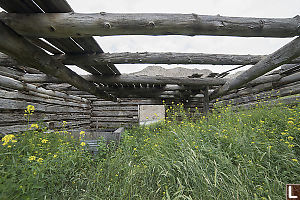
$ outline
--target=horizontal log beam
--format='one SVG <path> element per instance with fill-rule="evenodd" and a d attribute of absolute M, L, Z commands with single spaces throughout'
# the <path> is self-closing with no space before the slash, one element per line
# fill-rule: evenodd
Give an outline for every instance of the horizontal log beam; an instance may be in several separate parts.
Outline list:
<path fill-rule="evenodd" d="M 1 22 L 0 23 L 0 51 L 14 58 L 21 63 L 39 70 L 40 71 L 58 78 L 72 85 L 81 90 L 86 91 L 99 97 L 108 99 L 113 100 L 118 100 L 116 98 L 102 91 L 98 90 L 94 84 L 87 81 L 80 76 L 76 73 L 69 69 L 60 62 L 52 58 L 46 53 L 41 49 L 37 47 L 23 37 L 17 34 L 12 30 Z"/>
<path fill-rule="evenodd" d="M 51 90 L 47 90 L 43 88 L 38 87 L 34 85 L 26 83 L 23 83 L 19 81 L 0 75 L 0 86 L 7 88 L 23 91 L 32 91 L 47 95 L 65 99 L 74 100 L 72 101 L 80 102 L 89 103 L 89 100 L 79 97 L 71 95 L 66 94 L 61 92 Z"/>
<path fill-rule="evenodd" d="M 161 84 L 163 85 L 168 84 L 172 84 L 199 87 L 205 85 L 223 85 L 228 79 L 214 78 L 179 78 L 171 77 L 149 76 L 141 76 L 125 75 L 111 76 L 107 77 L 103 76 L 87 75 L 81 75 L 86 80 L 97 83 L 110 84 L 120 83 L 125 84 Z M 26 74 L 20 78 L 22 80 L 29 83 L 59 83 L 64 82 L 60 80 L 46 75 L 36 74 Z"/>
<path fill-rule="evenodd" d="M 285 64 L 294 59 L 300 56 L 300 37 L 297 37 L 297 38 L 287 44 L 278 50 L 266 57 L 246 71 L 239 75 L 235 78 L 226 82 L 223 86 L 217 89 L 211 94 L 211 98 L 214 99 L 219 97 L 227 93 L 231 90 L 239 88 L 260 76 L 261 76 L 274 69 L 281 65 Z"/>
<path fill-rule="evenodd" d="M 44 13 L 26 14 L 4 13 L 0 15 L 1 20 L 21 35 L 32 37 L 46 37 L 50 38 L 100 36 L 123 35 L 187 35 L 191 36 L 198 35 L 239 36 L 248 37 L 289 37 L 300 36 L 299 27 L 300 17 L 288 18 L 256 18 L 215 16 L 191 14 L 165 14 L 155 13 L 121 14 L 114 14 L 101 12 L 92 14 L 66 13 Z"/>
<path fill-rule="evenodd" d="M 51 56 L 66 65 L 95 65 L 118 64 L 201 64 L 224 65 L 248 65 L 255 64 L 265 57 L 267 55 L 244 55 L 222 54 L 189 53 L 157 52 L 138 52 L 136 53 L 125 52 L 121 53 L 104 53 L 90 54 L 72 55 L 68 54 Z M 5 66 L 14 66 L 19 65 L 15 60 L 4 54 L 0 53 L 0 65 Z M 288 63 L 300 63 L 300 58 L 296 58 Z"/>

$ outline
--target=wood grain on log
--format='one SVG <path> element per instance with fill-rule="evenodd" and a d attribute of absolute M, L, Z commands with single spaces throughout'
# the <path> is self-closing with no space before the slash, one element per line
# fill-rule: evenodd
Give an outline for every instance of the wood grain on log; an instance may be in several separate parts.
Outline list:
<path fill-rule="evenodd" d="M 33 37 L 49 37 L 56 38 L 96 36 L 115 35 L 187 35 L 191 36 L 198 35 L 242 36 L 247 37 L 290 37 L 299 36 L 299 16 L 292 18 L 257 18 L 235 17 L 214 16 L 191 14 L 162 14 L 158 13 L 114 14 L 101 12 L 93 14 L 65 13 L 44 13 L 26 14 L 4 13 L 0 15 L 1 20 L 21 35 Z"/>
<path fill-rule="evenodd" d="M 61 92 L 51 90 L 47 90 L 43 88 L 30 84 L 26 83 L 23 83 L 19 81 L 0 75 L 0 86 L 17 90 L 22 91 L 32 91 L 44 94 L 51 96 L 57 97 L 65 99 L 73 100 L 73 101 L 89 103 L 89 100 L 79 97 L 71 95 L 66 94 Z"/>
<path fill-rule="evenodd" d="M 116 83 L 133 84 L 175 84 L 182 85 L 199 87 L 205 85 L 223 85 L 228 79 L 212 78 L 179 78 L 173 77 L 151 76 L 143 76 L 125 75 L 111 76 L 107 77 L 105 76 L 85 75 L 81 76 L 86 80 L 98 83 L 112 84 Z M 65 82 L 55 78 L 45 75 L 35 74 L 26 74 L 20 79 L 29 83 L 40 83 L 45 82 L 52 83 L 50 82 L 56 83 Z"/>
<path fill-rule="evenodd" d="M 250 65 L 255 64 L 267 55 L 241 55 L 219 54 L 192 53 L 155 52 L 140 52 L 136 53 L 124 52 L 122 53 L 108 53 L 86 54 L 75 55 L 73 54 L 56 55 L 52 56 L 54 58 L 60 61 L 66 65 L 78 65 L 82 66 L 89 65 L 104 65 L 113 63 L 114 64 L 201 64 L 224 65 Z M 5 66 L 14 66 L 19 64 L 9 57 L 4 54 L 0 53 L 0 65 Z M 300 63 L 300 58 L 296 58 L 298 59 L 291 60 L 290 63 Z"/>

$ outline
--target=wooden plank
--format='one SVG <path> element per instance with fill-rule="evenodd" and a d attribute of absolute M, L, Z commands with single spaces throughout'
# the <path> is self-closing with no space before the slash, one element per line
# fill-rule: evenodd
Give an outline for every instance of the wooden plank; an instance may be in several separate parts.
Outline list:
<path fill-rule="evenodd" d="M 99 123 L 104 122 L 136 122 L 137 124 L 138 120 L 137 116 L 134 118 L 118 117 L 93 117 L 91 118 L 91 122 L 95 122 Z"/>
<path fill-rule="evenodd" d="M 91 116 L 94 117 L 110 117 L 108 116 L 115 117 L 131 117 L 139 115 L 137 111 L 93 111 L 92 109 Z"/>
<path fill-rule="evenodd" d="M 85 14 L 73 13 L 51 13 L 26 15 L 18 14 L 9 14 L 3 13 L 0 18 L 9 26 L 15 30 L 21 35 L 33 37 L 50 37 L 55 38 L 72 37 L 104 36 L 109 35 L 186 35 L 190 36 L 199 35 L 239 36 L 246 37 L 290 37 L 299 36 L 299 16 L 292 18 L 257 18 L 235 17 L 214 16 L 191 14 L 170 14 L 152 13 L 122 14 L 102 13 Z"/>
<path fill-rule="evenodd" d="M 86 91 L 97 96 L 116 101 L 118 100 L 115 97 L 97 89 L 97 88 L 94 84 L 87 81 L 71 70 L 66 67 L 61 63 L 53 59 L 47 54 L 42 50 L 32 44 L 22 37 L 21 37 L 4 25 L 0 23 L 0 38 L 2 42 L 0 44 L 0 51 L 12 57 L 28 66 L 35 68 L 45 73 L 45 74 L 49 74 L 62 80 L 74 86 L 80 90 Z"/>
<path fill-rule="evenodd" d="M 99 107 L 91 105 L 93 106 L 92 110 L 95 111 L 138 111 L 138 107 L 137 105 L 135 106 L 115 106 L 117 107 L 109 106 L 106 107 L 104 106 Z"/>
<path fill-rule="evenodd" d="M 26 3 L 19 1 L 15 1 L 11 2 L 13 1 L 8 1 L 4 3 L 0 2 L 0 5 L 3 4 L 7 7 L 4 8 L 9 12 L 18 13 L 41 13 L 49 11 L 47 10 L 53 11 L 52 9 L 57 8 L 55 9 L 62 10 L 62 12 L 72 12 L 71 8 L 66 1 L 62 0 L 53 2 L 52 0 L 46 1 L 42 3 L 41 4 L 42 7 L 38 7 L 33 1 L 27 1 Z M 63 51 L 67 53 L 81 53 L 85 52 L 81 49 L 82 48 L 76 44 L 71 38 L 65 37 L 63 39 L 58 38 L 60 39 L 44 38 L 50 43 Z M 46 43 L 42 41 L 38 41 L 38 39 L 34 39 L 33 37 L 30 37 L 30 41 L 39 46 L 41 45 L 42 48 L 46 47 L 51 47 Z M 79 66 L 80 68 L 94 74 L 99 74 L 99 72 L 88 66 Z M 55 55 L 58 51 L 50 48 L 46 49 Z M 43 7 L 43 10 L 39 9 Z"/>
<path fill-rule="evenodd" d="M 34 2 L 47 13 L 64 13 L 75 12 L 67 2 L 66 0 L 49 0 L 45 1 L 41 0 L 37 0 Z M 74 37 L 73 40 L 82 47 L 85 53 L 103 53 L 103 51 L 93 37 L 88 37 L 80 38 Z M 98 71 L 103 74 L 118 75 L 120 74 L 119 70 L 112 64 L 108 66 L 110 67 L 104 66 L 99 66 L 99 64 L 93 67 Z M 83 63 L 82 67 L 90 68 L 94 68 L 92 67 L 88 67 L 84 64 Z M 95 72 L 91 74 L 97 74 Z"/>
<path fill-rule="evenodd" d="M 38 38 L 28 38 L 28 40 L 32 42 L 34 44 L 51 53 L 56 54 L 62 54 L 64 53 L 60 50 L 50 45 Z"/>
<path fill-rule="evenodd" d="M 214 99 L 221 96 L 225 94 L 229 91 L 233 89 L 236 89 L 241 87 L 245 84 L 262 75 L 276 68 L 281 65 L 285 64 L 294 59 L 300 56 L 300 37 L 297 37 L 297 38 L 287 44 L 278 50 L 268 56 L 235 78 L 227 82 L 221 87 L 215 90 L 210 96 L 213 100 Z"/>

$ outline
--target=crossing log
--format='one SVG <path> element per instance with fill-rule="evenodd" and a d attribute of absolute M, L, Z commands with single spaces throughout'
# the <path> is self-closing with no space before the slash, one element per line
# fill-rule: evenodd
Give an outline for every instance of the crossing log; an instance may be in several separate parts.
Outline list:
<path fill-rule="evenodd" d="M 285 64 L 294 59 L 300 56 L 300 37 L 297 37 L 297 38 L 287 44 L 278 50 L 266 57 L 256 64 L 235 78 L 226 82 L 223 86 L 217 89 L 210 95 L 212 99 L 214 99 L 221 96 L 225 94 L 229 91 L 233 89 L 236 89 L 241 87 L 245 84 L 262 75 L 276 68 L 281 65 Z"/>
<path fill-rule="evenodd" d="M 120 35 L 189 35 L 187 36 L 202 35 L 232 36 L 255 37 L 289 37 L 300 36 L 299 27 L 300 15 L 293 18 L 256 18 L 215 16 L 191 14 L 172 14 L 150 13 L 133 13 L 129 14 L 119 13 L 114 14 L 110 13 L 101 12 L 91 14 L 69 13 L 42 13 L 26 14 L 4 13 L 0 14 L 0 19 L 6 24 L 20 34 L 25 36 L 34 37 L 58 38 L 69 37 L 103 36 Z"/>

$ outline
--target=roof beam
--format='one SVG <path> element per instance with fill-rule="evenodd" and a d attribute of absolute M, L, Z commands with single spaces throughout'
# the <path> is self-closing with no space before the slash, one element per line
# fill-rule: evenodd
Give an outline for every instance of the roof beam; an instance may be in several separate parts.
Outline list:
<path fill-rule="evenodd" d="M 88 92 L 97 96 L 103 98 L 111 100 L 117 100 L 116 98 L 110 95 L 105 92 L 98 90 L 94 84 L 87 81 L 77 74 L 65 66 L 60 62 L 52 58 L 46 53 L 41 49 L 37 47 L 27 40 L 21 36 L 17 34 L 12 30 L 1 22 L 0 23 L 0 51 L 16 59 L 19 63 L 23 63 L 28 66 L 34 68 L 38 69 L 40 71 L 58 78 L 72 85 L 80 90 Z"/>
<path fill-rule="evenodd" d="M 268 56 L 264 58 L 259 62 L 235 78 L 231 80 L 229 80 L 221 87 L 217 89 L 210 95 L 211 99 L 214 99 L 219 97 L 225 94 L 231 90 L 236 89 L 241 87 L 252 80 L 276 68 L 281 65 L 285 64 L 296 58 L 300 56 L 300 37 L 297 37 L 297 38 L 287 44 L 278 50 Z"/>
<path fill-rule="evenodd" d="M 138 52 L 136 53 L 124 52 L 122 53 L 107 53 L 87 54 L 73 55 L 75 54 L 55 55 L 51 57 L 55 58 L 59 60 L 64 64 L 69 65 L 82 65 L 80 66 L 89 65 L 104 65 L 113 63 L 114 64 L 201 64 L 224 65 L 250 65 L 255 64 L 265 57 L 267 55 L 244 55 L 222 54 L 189 53 L 155 52 Z M 4 66 L 8 66 L 17 65 L 17 62 L 12 59 L 4 54 L 0 53 L 0 65 Z M 300 63 L 300 58 L 292 60 L 288 63 Z"/>
<path fill-rule="evenodd" d="M 299 25 L 300 19 L 300 15 L 293 18 L 256 18 L 215 16 L 191 14 L 164 14 L 154 13 L 126 14 L 120 13 L 114 14 L 101 12 L 92 14 L 66 13 L 41 13 L 27 14 L 1 13 L 0 18 L 3 22 L 12 28 L 18 33 L 25 36 L 36 37 L 58 38 L 75 37 L 98 36 L 125 35 L 186 35 L 190 36 L 199 35 L 238 36 L 247 37 L 292 37 L 300 35 Z"/>
<path fill-rule="evenodd" d="M 129 75 L 107 76 L 84 75 L 81 76 L 86 80 L 91 81 L 96 83 L 111 84 L 119 83 L 126 84 L 161 84 L 163 85 L 168 84 L 172 84 L 190 86 L 198 87 L 206 85 L 223 85 L 228 79 L 214 78 L 188 78 L 184 77 L 180 78 L 176 77 L 149 76 L 137 76 Z M 20 78 L 22 80 L 29 83 L 44 83 L 42 82 L 56 83 L 65 82 L 42 74 L 26 74 Z"/>

